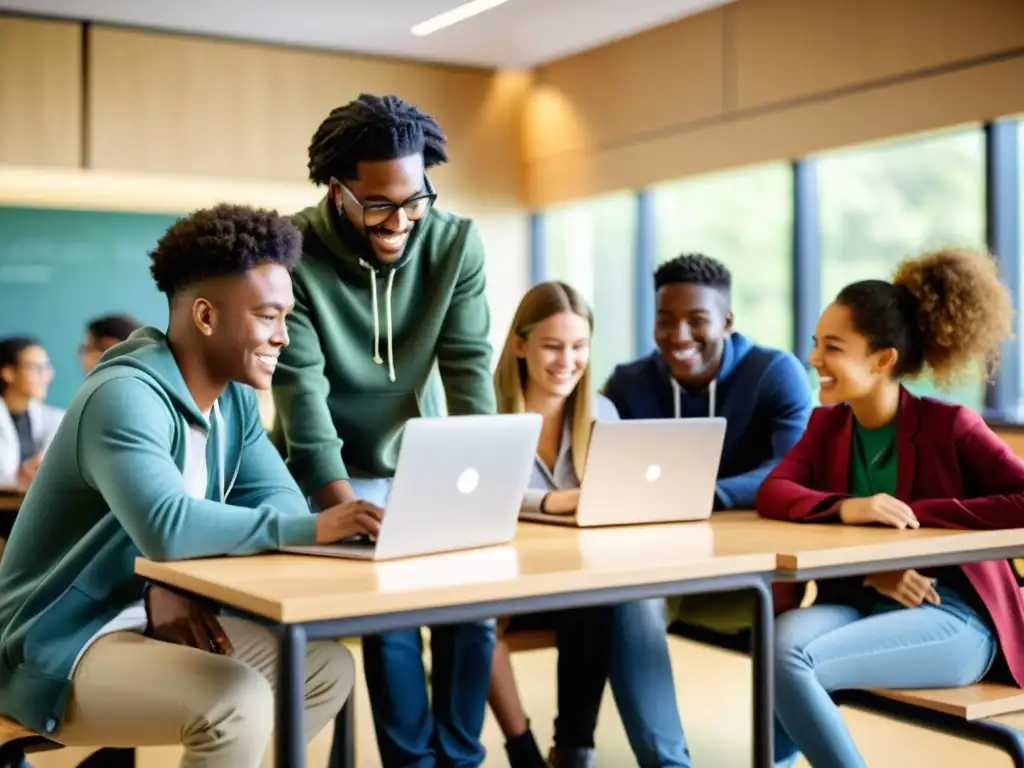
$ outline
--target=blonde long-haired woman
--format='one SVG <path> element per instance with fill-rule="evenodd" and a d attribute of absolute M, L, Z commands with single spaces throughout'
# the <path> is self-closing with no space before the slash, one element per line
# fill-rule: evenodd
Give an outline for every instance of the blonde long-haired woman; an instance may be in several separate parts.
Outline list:
<path fill-rule="evenodd" d="M 494 375 L 497 406 L 501 413 L 536 412 L 543 416 L 543 424 L 529 490 L 524 497 L 523 508 L 555 514 L 571 514 L 576 509 L 593 419 L 619 419 L 612 402 L 593 391 L 589 364 L 593 317 L 588 304 L 576 290 L 562 282 L 545 282 L 532 287 L 522 299 L 514 317 Z M 606 677 L 607 645 L 604 641 L 604 614 L 601 608 L 517 616 L 499 623 L 499 634 L 530 629 L 554 629 L 558 637 L 559 714 L 555 726 L 555 746 L 549 759 L 554 766 L 592 766 L 594 759 L 593 736 Z M 507 644 L 499 636 L 494 655 L 489 703 L 507 740 L 506 747 L 512 768 L 529 768 L 547 765 L 533 736 L 516 687 Z"/>

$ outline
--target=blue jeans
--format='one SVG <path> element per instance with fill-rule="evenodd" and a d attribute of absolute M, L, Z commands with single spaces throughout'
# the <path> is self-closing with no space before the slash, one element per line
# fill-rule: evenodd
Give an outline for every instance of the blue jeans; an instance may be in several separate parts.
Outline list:
<path fill-rule="evenodd" d="M 666 632 L 665 600 L 653 599 L 609 607 L 609 678 L 613 694 L 631 747 L 640 768 L 691 768 L 691 761 L 679 716 Z"/>
<path fill-rule="evenodd" d="M 465 768 L 482 764 L 486 755 L 480 739 L 484 721 L 494 647 L 496 640 L 494 619 L 466 624 L 431 627 L 432 677 L 433 696 L 428 698 L 422 654 L 422 636 L 419 628 L 363 638 L 364 671 L 383 768 L 434 768 Z M 384 507 L 390 481 L 351 479 L 351 484 L 357 496 Z"/>
<path fill-rule="evenodd" d="M 776 766 L 790 766 L 800 751 L 815 768 L 865 768 L 865 764 L 830 693 L 837 690 L 871 688 L 938 688 L 971 685 L 987 674 L 996 655 L 997 643 L 987 618 L 983 618 L 953 590 L 939 586 L 940 606 L 925 604 L 909 610 L 882 598 L 867 611 L 847 605 L 823 604 L 789 611 L 777 619 L 775 638 L 775 685 L 776 707 L 775 754 Z"/>
<path fill-rule="evenodd" d="M 483 727 L 495 638 L 495 625 L 493 621 L 431 628 L 433 705 L 428 699 L 422 655 L 422 641 L 419 628 L 363 638 L 365 676 L 382 764 L 386 768 L 408 767 L 429 768 L 436 766 L 463 768 L 482 764 L 486 755 L 479 738 Z"/>

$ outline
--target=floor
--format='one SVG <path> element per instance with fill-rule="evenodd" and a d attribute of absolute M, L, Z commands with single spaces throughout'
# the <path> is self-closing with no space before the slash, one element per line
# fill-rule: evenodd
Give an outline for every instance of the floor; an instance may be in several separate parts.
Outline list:
<path fill-rule="evenodd" d="M 750 765 L 750 713 L 749 661 L 739 656 L 670 638 L 680 707 L 696 768 L 743 768 Z M 1010 768 L 1012 762 L 996 750 L 851 710 L 846 717 L 870 768 L 905 768 L 909 766 L 954 766 L 983 765 L 987 768 Z M 543 650 L 517 654 L 514 661 L 523 696 L 534 723 L 534 731 L 543 749 L 550 743 L 554 701 L 554 651 Z M 613 768 L 635 765 L 609 692 L 604 703 L 598 734 L 598 765 Z M 360 677 L 357 690 L 358 754 L 360 768 L 379 767 L 365 692 Z M 486 766 L 507 767 L 500 731 L 489 715 L 483 736 L 488 752 Z M 140 750 L 139 768 L 176 768 L 179 749 L 164 747 Z M 33 755 L 34 768 L 73 768 L 84 752 L 80 750 Z M 309 763 L 312 768 L 325 767 L 331 733 L 324 732 L 309 747 Z M 273 760 L 266 758 L 264 768 L 273 767 Z M 797 768 L 809 768 L 802 759 Z"/>

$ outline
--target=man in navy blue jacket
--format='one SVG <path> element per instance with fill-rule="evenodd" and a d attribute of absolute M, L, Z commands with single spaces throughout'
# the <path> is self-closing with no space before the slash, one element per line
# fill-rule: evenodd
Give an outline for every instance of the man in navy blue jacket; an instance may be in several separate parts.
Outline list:
<path fill-rule="evenodd" d="M 727 426 L 715 497 L 715 509 L 753 508 L 760 483 L 803 434 L 813 404 L 806 371 L 791 353 L 759 346 L 734 330 L 730 299 L 731 275 L 725 266 L 703 255 L 683 255 L 660 266 L 654 277 L 656 293 L 655 353 L 616 368 L 603 389 L 623 419 L 726 417 Z M 609 607 L 609 678 L 628 738 L 640 766 L 690 768 L 691 762 L 678 713 L 671 666 L 665 634 L 666 622 L 675 618 L 721 631 L 735 631 L 751 623 L 753 602 L 748 593 L 736 592 L 669 600 L 648 600 Z"/>
<path fill-rule="evenodd" d="M 703 255 L 683 255 L 661 265 L 653 276 L 657 293 L 655 335 L 657 350 L 643 358 L 617 367 L 605 385 L 605 394 L 615 405 L 623 419 L 678 418 L 721 416 L 728 420 L 715 500 L 715 509 L 754 508 L 758 486 L 803 433 L 813 405 L 806 372 L 797 359 L 788 352 L 759 346 L 733 329 L 733 314 L 730 307 L 731 275 L 725 266 Z"/>

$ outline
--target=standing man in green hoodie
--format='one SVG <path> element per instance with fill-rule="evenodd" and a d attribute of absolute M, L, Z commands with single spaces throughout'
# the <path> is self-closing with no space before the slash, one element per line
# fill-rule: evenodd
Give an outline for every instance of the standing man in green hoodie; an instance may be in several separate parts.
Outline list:
<path fill-rule="evenodd" d="M 278 357 L 288 340 L 284 319 L 294 304 L 289 272 L 300 257 L 300 236 L 291 224 L 270 212 L 220 205 L 173 224 L 152 254 L 152 273 L 160 290 L 169 297 L 168 333 L 145 327 L 102 356 L 70 405 L 24 501 L 0 568 L 0 713 L 62 744 L 128 747 L 182 743 L 182 768 L 258 768 L 273 725 L 277 641 L 269 630 L 248 621 L 210 613 L 199 604 L 155 585 L 148 589 L 134 573 L 135 557 L 164 560 L 248 554 L 378 532 L 381 509 L 363 501 L 334 505 L 315 517 L 261 426 L 254 388 L 268 389 Z M 309 643 L 304 720 L 308 739 L 335 717 L 351 691 L 355 669 L 348 651 L 335 641 Z"/>
<path fill-rule="evenodd" d="M 435 209 L 435 193 L 425 171 L 447 161 L 445 136 L 435 120 L 398 97 L 365 95 L 332 111 L 317 130 L 309 148 L 309 177 L 327 190 L 321 202 L 294 217 L 303 235 L 303 259 L 292 275 L 296 305 L 287 322 L 292 344 L 283 352 L 273 381 L 273 393 L 289 467 L 303 489 L 320 509 L 364 497 L 382 506 L 394 472 L 403 426 L 412 417 L 442 415 L 433 378 L 435 361 L 451 415 L 495 413 L 482 243 L 473 222 Z M 363 638 L 364 666 L 383 766 L 477 766 L 485 754 L 479 739 L 484 719 L 494 641 L 494 621 L 431 628 L 433 704 L 427 698 L 420 629 Z"/>

